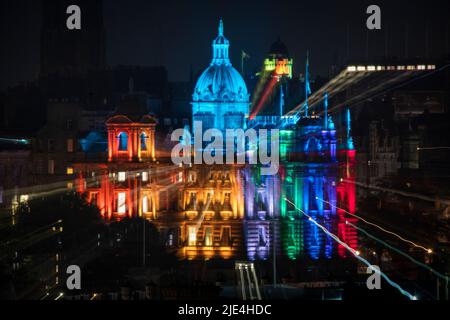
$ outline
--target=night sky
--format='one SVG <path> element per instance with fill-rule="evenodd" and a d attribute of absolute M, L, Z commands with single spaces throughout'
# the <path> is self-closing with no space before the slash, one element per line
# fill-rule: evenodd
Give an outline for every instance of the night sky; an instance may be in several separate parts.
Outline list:
<path fill-rule="evenodd" d="M 251 57 L 247 64 L 246 70 L 257 71 L 272 42 L 279 36 L 288 47 L 294 62 L 294 74 L 303 72 L 306 50 L 309 49 L 312 74 L 326 76 L 333 60 L 362 59 L 366 57 L 366 7 L 371 4 L 378 4 L 382 10 L 382 31 L 369 31 L 369 58 L 379 58 L 385 54 L 386 29 L 388 36 L 388 54 L 392 56 L 405 57 L 405 30 L 408 25 L 408 56 L 425 56 L 426 30 L 428 30 L 430 57 L 442 57 L 448 50 L 449 42 L 448 38 L 450 5 L 448 0 L 410 1 L 386 1 L 342 0 L 338 1 L 264 0 L 228 0 L 224 1 L 208 0 L 190 1 L 104 0 L 104 15 L 106 35 L 108 65 L 163 65 L 167 67 L 170 81 L 188 80 L 191 64 L 195 73 L 208 65 L 211 54 L 211 42 L 217 34 L 218 18 L 223 17 L 225 28 L 225 36 L 231 41 L 231 59 L 237 69 L 240 65 L 240 50 L 246 51 Z M 39 72 L 39 37 L 41 24 L 40 1 L 32 0 L 1 0 L 0 37 L 1 44 L 0 89 L 25 81 L 36 79 Z M 347 28 L 350 36 L 349 56 L 347 52 Z"/>

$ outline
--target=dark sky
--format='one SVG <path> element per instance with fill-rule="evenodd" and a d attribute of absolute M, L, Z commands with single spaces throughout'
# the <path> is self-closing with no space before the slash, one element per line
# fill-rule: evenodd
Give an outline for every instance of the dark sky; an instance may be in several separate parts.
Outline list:
<path fill-rule="evenodd" d="M 369 58 L 381 57 L 385 52 L 386 29 L 388 36 L 388 54 L 401 57 L 405 56 L 405 30 L 408 25 L 408 56 L 425 56 L 426 33 L 428 29 L 430 56 L 442 56 L 448 49 L 448 37 L 450 5 L 448 0 L 409 1 L 401 0 L 380 1 L 348 0 L 331 1 L 273 0 L 166 0 L 162 1 L 140 0 L 104 0 L 104 13 L 107 47 L 107 61 L 110 66 L 121 64 L 138 65 L 165 65 L 169 72 L 169 79 L 175 81 L 188 79 L 190 66 L 197 72 L 209 64 L 211 52 L 210 45 L 217 32 L 218 19 L 222 16 L 225 26 L 225 34 L 231 43 L 231 59 L 237 69 L 240 65 L 240 50 L 244 50 L 252 57 L 247 63 L 247 70 L 257 70 L 273 41 L 279 36 L 286 44 L 294 60 L 294 73 L 303 72 L 306 49 L 309 49 L 313 76 L 318 75 L 326 76 L 330 65 L 336 57 L 347 59 L 346 30 L 350 29 L 350 59 L 358 59 L 366 57 L 366 7 L 371 4 L 378 4 L 382 10 L 382 31 L 369 31 Z M 39 71 L 39 38 L 41 22 L 40 0 L 0 0 L 1 19 L 0 42 L 1 46 L 0 89 L 19 82 L 36 79 Z"/>

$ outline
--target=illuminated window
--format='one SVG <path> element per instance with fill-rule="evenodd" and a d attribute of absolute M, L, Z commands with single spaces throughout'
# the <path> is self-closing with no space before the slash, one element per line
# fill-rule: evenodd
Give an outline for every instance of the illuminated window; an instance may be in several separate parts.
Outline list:
<path fill-rule="evenodd" d="M 147 182 L 148 180 L 148 172 L 143 172 L 142 175 L 142 180 L 143 182 Z"/>
<path fill-rule="evenodd" d="M 174 244 L 174 238 L 173 231 L 170 231 L 168 235 L 168 243 L 167 241 L 168 246 L 173 246 Z"/>
<path fill-rule="evenodd" d="M 288 230 L 288 246 L 295 246 L 295 230 L 293 225 L 289 225 Z"/>
<path fill-rule="evenodd" d="M 126 172 L 119 172 L 118 175 L 118 181 L 120 182 L 124 182 L 126 179 Z"/>
<path fill-rule="evenodd" d="M 223 227 L 222 232 L 221 241 L 221 245 L 224 246 L 231 246 L 231 227 L 226 226 L 228 227 Z"/>
<path fill-rule="evenodd" d="M 190 192 L 189 195 L 189 201 L 188 205 L 189 207 L 193 207 L 194 209 L 196 208 L 196 204 L 197 196 L 196 192 Z"/>
<path fill-rule="evenodd" d="M 55 161 L 53 160 L 48 160 L 48 174 L 53 175 L 55 171 L 54 172 L 55 168 L 54 170 L 55 166 Z"/>
<path fill-rule="evenodd" d="M 212 227 L 205 227 L 205 246 L 211 246 L 213 245 L 212 238 Z"/>
<path fill-rule="evenodd" d="M 205 203 L 208 207 L 211 203 L 213 194 L 211 193 L 213 192 L 207 192 L 206 195 L 206 201 Z"/>
<path fill-rule="evenodd" d="M 126 213 L 126 193 L 124 192 L 120 192 L 119 194 L 118 192 L 117 203 L 117 211 L 119 214 L 123 214 Z"/>
<path fill-rule="evenodd" d="M 144 195 L 142 199 L 142 209 L 143 213 L 145 213 L 149 212 L 149 199 L 147 195 Z"/>
<path fill-rule="evenodd" d="M 141 143 L 141 150 L 146 151 L 147 149 L 147 137 L 144 132 L 142 132 L 140 137 Z"/>
<path fill-rule="evenodd" d="M 196 181 L 196 177 L 195 172 L 189 172 L 188 178 L 188 182 L 192 182 L 192 183 Z"/>
<path fill-rule="evenodd" d="M 189 226 L 188 229 L 188 245 L 191 246 L 195 246 L 196 244 L 196 235 L 197 237 L 196 227 L 194 226 Z"/>
<path fill-rule="evenodd" d="M 20 195 L 19 202 L 22 203 L 27 203 L 29 199 L 29 196 L 27 195 Z"/>
<path fill-rule="evenodd" d="M 67 139 L 67 152 L 72 153 L 74 150 L 74 143 L 73 139 Z"/>
<path fill-rule="evenodd" d="M 265 227 L 263 226 L 259 226 L 258 230 L 259 246 L 266 246 L 267 242 L 266 240 L 266 236 Z"/>
<path fill-rule="evenodd" d="M 96 205 L 98 204 L 98 193 L 96 192 L 92 192 L 90 195 L 90 203 Z"/>
<path fill-rule="evenodd" d="M 224 195 L 224 203 L 226 204 L 230 203 L 231 195 L 231 193 L 229 192 L 225 192 Z"/>
<path fill-rule="evenodd" d="M 73 167 L 67 167 L 66 170 L 67 175 L 71 175 L 75 172 L 74 171 Z"/>
<path fill-rule="evenodd" d="M 121 151 L 127 151 L 128 149 L 128 136 L 125 132 L 121 132 L 118 137 L 119 141 L 119 145 L 118 150 Z"/>
<path fill-rule="evenodd" d="M 67 189 L 71 190 L 72 188 L 73 190 L 73 183 L 72 182 L 68 182 L 67 185 Z"/>

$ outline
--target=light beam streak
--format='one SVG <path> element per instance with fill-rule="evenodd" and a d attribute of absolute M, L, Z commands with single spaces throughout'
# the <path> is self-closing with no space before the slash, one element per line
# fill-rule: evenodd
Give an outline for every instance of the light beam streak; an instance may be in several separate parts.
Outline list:
<path fill-rule="evenodd" d="M 380 243 L 401 255 L 407 258 L 419 266 L 426 269 L 434 274 L 438 277 L 448 282 L 449 278 L 449 277 L 444 275 L 428 266 L 422 262 L 418 261 L 402 251 L 392 246 L 380 239 L 370 234 L 370 233 L 363 229 L 355 225 L 348 221 L 345 223 L 353 227 L 359 231 L 363 233 L 368 237 Z"/>
<path fill-rule="evenodd" d="M 406 197 L 415 198 L 419 200 L 422 200 L 431 202 L 435 202 L 437 200 L 436 199 L 419 194 L 406 192 L 405 191 L 387 188 L 370 185 L 354 181 L 343 179 L 342 180 L 343 182 L 352 183 L 365 188 L 377 190 L 385 192 L 388 192 L 401 195 Z M 442 204 L 450 205 L 450 201 L 446 200 L 439 200 Z"/>
<path fill-rule="evenodd" d="M 401 240 L 402 241 L 407 243 L 417 248 L 419 248 L 430 254 L 432 253 L 432 249 L 428 248 L 427 248 L 412 241 L 404 238 L 398 234 L 394 232 L 388 230 L 384 228 L 361 217 L 342 208 L 336 206 L 329 202 L 322 199 L 318 197 L 316 197 L 316 199 L 328 204 L 333 207 L 337 209 L 339 209 L 352 216 L 364 222 L 365 223 L 375 227 L 384 232 L 394 236 Z"/>
<path fill-rule="evenodd" d="M 275 76 L 270 79 L 270 80 L 267 86 L 262 94 L 261 98 L 256 106 L 250 115 L 249 120 L 252 120 L 261 110 L 267 100 L 269 96 L 273 91 L 274 86 L 277 84 L 278 80 L 279 79 Z"/>
<path fill-rule="evenodd" d="M 372 264 L 365 259 L 360 256 L 360 252 L 351 248 L 337 236 L 329 231 L 315 220 L 309 215 L 304 211 L 299 208 L 291 201 L 286 198 L 283 199 L 290 203 L 297 210 L 303 214 L 313 223 L 317 226 L 324 232 L 354 255 L 355 259 L 356 258 L 371 268 Z M 405 290 L 399 285 L 393 281 L 385 274 L 381 270 L 377 269 L 372 269 L 376 273 L 383 277 L 391 286 L 395 288 L 403 295 L 407 297 L 411 300 L 417 300 L 416 297 Z"/>
<path fill-rule="evenodd" d="M 450 146 L 444 146 L 442 147 L 417 147 L 418 152 L 419 151 L 424 150 L 437 150 L 446 149 L 450 149 Z"/>

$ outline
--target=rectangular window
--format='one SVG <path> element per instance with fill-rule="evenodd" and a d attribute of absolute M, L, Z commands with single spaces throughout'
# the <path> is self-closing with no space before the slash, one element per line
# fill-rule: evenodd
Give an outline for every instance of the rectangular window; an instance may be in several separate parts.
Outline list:
<path fill-rule="evenodd" d="M 48 139 L 48 143 L 47 148 L 48 146 L 48 152 L 54 152 L 54 139 Z"/>
<path fill-rule="evenodd" d="M 142 210 L 145 214 L 146 213 L 150 212 L 149 207 L 149 200 L 150 200 L 148 196 L 146 195 L 144 195 L 142 199 Z"/>
<path fill-rule="evenodd" d="M 119 172 L 118 175 L 118 181 L 120 182 L 124 182 L 126 179 L 126 172 Z"/>
<path fill-rule="evenodd" d="M 196 240 L 197 236 L 196 227 L 194 226 L 189 226 L 188 229 L 188 245 L 191 246 L 195 246 L 196 244 Z"/>
<path fill-rule="evenodd" d="M 124 192 L 120 192 L 118 193 L 117 202 L 117 211 L 119 214 L 123 214 L 126 213 L 126 193 Z"/>
<path fill-rule="evenodd" d="M 53 175 L 55 172 L 55 161 L 51 159 L 52 160 L 48 160 L 48 174 Z"/>
<path fill-rule="evenodd" d="M 259 246 L 266 246 L 266 238 L 265 227 L 263 226 L 259 226 L 258 230 Z"/>
<path fill-rule="evenodd" d="M 195 183 L 197 179 L 196 172 L 192 171 L 191 170 L 188 174 L 188 182 L 191 183 Z"/>
<path fill-rule="evenodd" d="M 212 227 L 205 227 L 205 246 L 211 246 L 213 245 L 212 236 Z"/>
<path fill-rule="evenodd" d="M 73 139 L 67 139 L 67 152 L 71 153 L 74 152 L 74 143 Z"/>
<path fill-rule="evenodd" d="M 74 171 L 73 167 L 67 167 L 66 170 L 67 175 L 71 175 L 75 172 Z"/>
<path fill-rule="evenodd" d="M 231 244 L 231 228 L 229 227 L 223 227 L 222 231 L 221 244 L 223 246 L 230 246 Z"/>
<path fill-rule="evenodd" d="M 289 225 L 288 230 L 288 246 L 295 246 L 296 241 L 295 240 L 295 230 L 293 225 Z"/>
<path fill-rule="evenodd" d="M 96 192 L 92 192 L 90 195 L 90 203 L 96 205 L 98 204 L 98 193 Z"/>
<path fill-rule="evenodd" d="M 74 126 L 73 125 L 73 121 L 72 119 L 68 119 L 67 121 L 66 119 L 66 129 L 68 130 L 72 130 Z"/>
<path fill-rule="evenodd" d="M 147 182 L 148 180 L 148 172 L 143 172 L 142 175 L 142 180 L 143 182 Z"/>
<path fill-rule="evenodd" d="M 168 246 L 173 246 L 174 244 L 174 236 L 173 231 L 172 229 L 169 233 L 168 238 Z"/>

